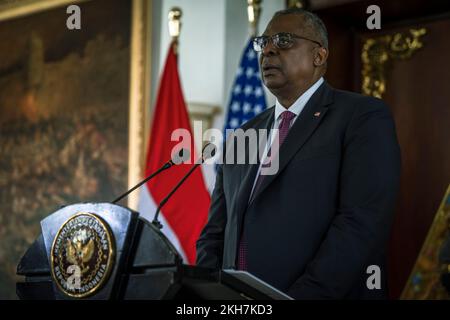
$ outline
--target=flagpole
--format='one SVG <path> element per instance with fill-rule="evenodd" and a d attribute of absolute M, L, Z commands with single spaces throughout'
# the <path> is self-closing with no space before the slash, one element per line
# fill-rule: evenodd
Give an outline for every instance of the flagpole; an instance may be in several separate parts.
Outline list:
<path fill-rule="evenodd" d="M 181 22 L 182 12 L 181 8 L 177 7 L 171 7 L 173 8 L 169 11 L 168 18 L 169 33 L 172 39 L 171 41 L 175 54 L 178 59 L 178 50 L 179 38 L 181 30 L 182 23 Z"/>
<path fill-rule="evenodd" d="M 248 5 L 247 9 L 249 25 L 250 29 L 250 34 L 253 38 L 254 37 L 258 35 L 258 26 L 262 8 L 261 6 L 262 0 L 247 0 Z"/>
<path fill-rule="evenodd" d="M 309 7 L 309 2 L 311 1 L 303 0 L 289 0 L 287 6 L 289 8 L 293 8 L 308 9 Z"/>

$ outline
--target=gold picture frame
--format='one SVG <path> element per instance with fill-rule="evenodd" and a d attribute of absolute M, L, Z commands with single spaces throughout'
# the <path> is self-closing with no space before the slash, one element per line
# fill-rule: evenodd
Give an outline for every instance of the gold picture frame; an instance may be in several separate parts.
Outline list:
<path fill-rule="evenodd" d="M 450 273 L 450 264 L 440 262 L 440 252 L 444 244 L 450 237 L 450 184 L 447 189 L 435 216 L 412 271 L 401 295 L 400 299 L 405 300 L 450 300 L 450 294 L 446 289 L 441 282 L 441 277 L 443 273 Z"/>

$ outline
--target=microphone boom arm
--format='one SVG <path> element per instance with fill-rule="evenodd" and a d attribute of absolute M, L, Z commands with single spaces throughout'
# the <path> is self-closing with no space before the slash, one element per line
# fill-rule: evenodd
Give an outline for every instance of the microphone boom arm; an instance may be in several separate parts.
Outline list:
<path fill-rule="evenodd" d="M 140 182 L 132 188 L 125 193 L 121 195 L 113 201 L 111 202 L 114 204 L 116 203 L 138 188 L 152 178 L 157 175 L 161 172 L 173 166 L 174 164 L 172 160 L 171 160 L 167 162 L 162 166 L 162 167 L 152 174 Z"/>
<path fill-rule="evenodd" d="M 196 168 L 200 166 L 203 162 L 203 157 L 200 162 L 196 163 L 188 172 L 183 178 L 160 203 L 155 214 L 152 224 L 156 226 L 157 228 L 162 229 L 162 224 L 158 221 L 158 217 L 161 209 L 164 205 L 169 199 L 178 189 L 184 182 L 194 171 Z"/>

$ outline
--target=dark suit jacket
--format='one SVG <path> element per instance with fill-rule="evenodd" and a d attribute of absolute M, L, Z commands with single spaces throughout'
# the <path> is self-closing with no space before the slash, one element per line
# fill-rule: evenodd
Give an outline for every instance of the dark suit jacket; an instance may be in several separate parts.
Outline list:
<path fill-rule="evenodd" d="M 225 164 L 219 167 L 211 203 L 208 221 L 197 243 L 197 265 L 215 268 L 236 268 L 236 258 L 242 227 L 245 228 L 248 251 L 247 260 L 249 272 L 297 299 L 348 298 L 386 298 L 386 282 L 385 254 L 399 182 L 400 168 L 400 153 L 393 120 L 389 109 L 382 100 L 353 93 L 334 89 L 324 82 L 313 95 L 291 128 L 287 137 L 280 149 L 280 161 L 278 173 L 264 178 L 262 185 L 249 205 L 249 197 L 259 164 Z M 241 128 L 271 129 L 274 117 L 274 106 L 246 123 Z M 366 273 L 369 265 L 377 265 L 381 270 L 381 289 L 369 290 L 366 283 L 371 274 Z"/>

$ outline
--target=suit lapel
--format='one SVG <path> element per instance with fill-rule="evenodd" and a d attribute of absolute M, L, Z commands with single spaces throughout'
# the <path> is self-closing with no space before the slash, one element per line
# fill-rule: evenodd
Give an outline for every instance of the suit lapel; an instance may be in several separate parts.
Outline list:
<path fill-rule="evenodd" d="M 252 201 L 254 201 L 276 178 L 280 174 L 292 158 L 302 147 L 306 142 L 325 116 L 328 109 L 328 105 L 333 102 L 333 91 L 325 81 L 317 90 L 310 99 L 290 130 L 283 144 L 281 145 L 279 153 L 279 167 L 277 172 L 272 175 L 266 175 L 259 188 L 254 195 Z"/>
<path fill-rule="evenodd" d="M 241 220 L 246 209 L 249 199 L 250 194 L 259 166 L 260 160 L 258 156 L 260 151 L 259 148 L 265 148 L 265 145 L 260 146 L 259 131 L 261 129 L 265 129 L 270 130 L 272 126 L 274 118 L 274 108 L 269 113 L 256 124 L 252 128 L 257 130 L 258 142 L 259 147 L 256 156 L 257 160 L 252 162 L 253 164 L 246 163 L 240 165 L 239 176 L 240 181 L 236 181 L 239 185 L 239 189 L 237 194 L 237 198 L 234 204 L 234 211 L 237 215 L 237 221 L 240 226 Z M 249 155 L 249 147 L 247 143 L 245 150 L 246 154 Z M 239 228 L 236 230 L 240 230 L 240 227 Z"/>

